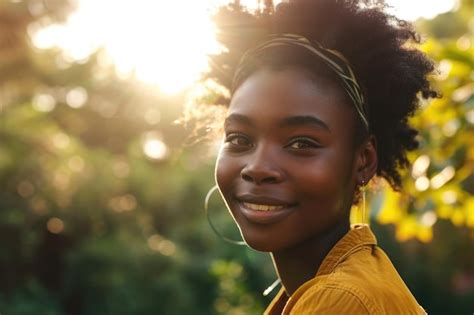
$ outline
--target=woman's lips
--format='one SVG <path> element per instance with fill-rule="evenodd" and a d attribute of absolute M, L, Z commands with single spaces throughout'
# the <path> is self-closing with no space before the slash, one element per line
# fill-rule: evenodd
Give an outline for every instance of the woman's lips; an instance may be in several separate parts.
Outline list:
<path fill-rule="evenodd" d="M 277 222 L 281 220 L 288 215 L 295 209 L 295 205 L 285 204 L 264 204 L 248 202 L 239 200 L 239 210 L 247 220 L 253 223 L 262 224 L 272 224 Z"/>

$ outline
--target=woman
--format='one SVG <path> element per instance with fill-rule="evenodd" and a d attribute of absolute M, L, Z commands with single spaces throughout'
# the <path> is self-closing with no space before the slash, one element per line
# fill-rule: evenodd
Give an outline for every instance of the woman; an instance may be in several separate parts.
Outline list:
<path fill-rule="evenodd" d="M 260 36 L 243 55 L 235 69 L 231 98 L 224 125 L 225 136 L 217 161 L 215 177 L 220 191 L 247 245 L 259 251 L 269 252 L 283 287 L 268 308 L 265 314 L 425 314 L 377 242 L 368 225 L 350 225 L 350 208 L 361 199 L 361 189 L 375 176 L 384 177 L 394 189 L 400 189 L 400 169 L 409 165 L 405 153 L 417 147 L 416 132 L 406 122 L 414 112 L 421 98 L 436 97 L 426 78 L 433 70 L 433 63 L 411 45 L 420 41 L 409 24 L 383 12 L 383 3 L 352 0 L 295 0 L 281 4 L 260 23 Z"/>

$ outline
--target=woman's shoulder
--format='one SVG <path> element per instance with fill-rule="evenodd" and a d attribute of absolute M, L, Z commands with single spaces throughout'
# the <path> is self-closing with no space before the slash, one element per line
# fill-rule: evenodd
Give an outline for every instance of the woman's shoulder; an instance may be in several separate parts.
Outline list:
<path fill-rule="evenodd" d="M 388 257 L 380 247 L 373 245 L 362 248 L 345 257 L 342 261 L 338 262 L 332 272 L 317 276 L 303 286 L 296 296 L 289 314 L 308 314 L 307 310 L 311 310 L 310 314 L 422 314 L 427 314 L 413 296 L 401 278 Z"/>

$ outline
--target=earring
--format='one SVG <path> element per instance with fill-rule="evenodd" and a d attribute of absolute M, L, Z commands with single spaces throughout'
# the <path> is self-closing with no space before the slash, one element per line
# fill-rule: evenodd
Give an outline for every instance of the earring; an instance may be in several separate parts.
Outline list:
<path fill-rule="evenodd" d="M 247 244 L 245 241 L 241 241 L 233 240 L 229 238 L 222 235 L 217 229 L 212 222 L 211 219 L 209 211 L 209 201 L 213 193 L 218 190 L 218 186 L 216 185 L 209 190 L 205 198 L 205 202 L 204 206 L 207 219 L 210 226 L 216 235 L 223 240 L 229 243 L 236 245 L 243 246 L 247 246 Z"/>
<path fill-rule="evenodd" d="M 216 185 L 209 190 L 205 198 L 205 202 L 204 206 L 206 214 L 207 219 L 210 226 L 216 235 L 223 240 L 227 242 L 235 245 L 244 246 L 248 246 L 246 242 L 245 241 L 241 241 L 233 240 L 229 238 L 222 235 L 216 228 L 212 222 L 209 211 L 209 201 L 213 193 L 218 190 L 218 186 Z M 273 282 L 263 293 L 264 296 L 266 296 L 272 292 L 276 286 L 280 284 L 281 280 L 279 278 Z"/>
<path fill-rule="evenodd" d="M 362 202 L 361 217 L 361 221 L 362 225 L 368 225 L 368 221 L 366 221 L 366 195 L 367 185 L 365 182 L 365 180 L 362 180 L 361 186 L 362 196 Z"/>

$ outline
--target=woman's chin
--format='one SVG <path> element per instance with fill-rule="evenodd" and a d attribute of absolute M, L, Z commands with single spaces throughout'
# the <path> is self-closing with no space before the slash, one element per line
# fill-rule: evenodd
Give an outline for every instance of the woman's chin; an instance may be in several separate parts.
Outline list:
<path fill-rule="evenodd" d="M 243 234 L 243 238 L 247 245 L 251 248 L 257 251 L 262 252 L 268 252 L 268 253 L 277 251 L 282 250 L 283 247 L 284 249 L 284 244 L 282 244 L 273 238 L 262 236 L 264 235 L 249 235 Z"/>

